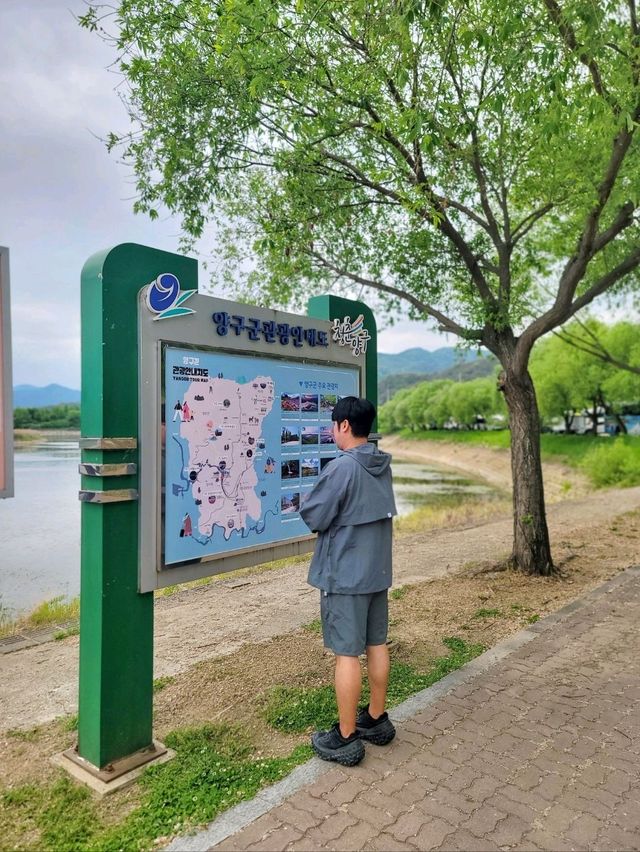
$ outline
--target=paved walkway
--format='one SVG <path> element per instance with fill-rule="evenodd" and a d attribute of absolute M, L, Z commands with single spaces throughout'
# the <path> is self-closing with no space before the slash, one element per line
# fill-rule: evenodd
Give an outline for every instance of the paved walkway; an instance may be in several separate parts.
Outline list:
<path fill-rule="evenodd" d="M 313 759 L 287 780 L 218 818 L 205 833 L 173 841 L 174 850 L 434 850 L 640 850 L 640 568 L 633 568 L 558 613 L 534 625 L 412 699 L 391 714 L 398 722 L 398 737 L 389 747 L 367 746 L 367 756 L 357 768 L 345 769 Z"/>

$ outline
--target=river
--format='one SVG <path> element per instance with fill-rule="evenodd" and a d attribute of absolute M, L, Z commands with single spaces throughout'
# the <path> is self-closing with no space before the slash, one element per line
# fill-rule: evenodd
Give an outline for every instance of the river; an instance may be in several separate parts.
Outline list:
<path fill-rule="evenodd" d="M 10 616 L 33 609 L 37 604 L 56 596 L 73 597 L 79 593 L 80 577 L 80 504 L 77 496 L 80 483 L 78 468 L 80 457 L 77 440 L 56 437 L 41 441 L 17 444 L 15 452 L 15 498 L 0 501 L 0 610 Z M 428 502 L 434 502 L 443 496 L 493 493 L 486 485 L 462 478 L 459 474 L 420 464 L 395 461 L 393 466 L 395 495 L 399 514 L 406 515 Z"/>

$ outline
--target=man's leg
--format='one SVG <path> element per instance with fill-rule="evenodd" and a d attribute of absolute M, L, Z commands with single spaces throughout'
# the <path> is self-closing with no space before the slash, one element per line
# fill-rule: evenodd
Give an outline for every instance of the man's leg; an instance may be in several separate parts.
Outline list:
<path fill-rule="evenodd" d="M 361 690 L 361 672 L 359 658 L 352 656 L 336 655 L 335 662 L 335 689 L 338 708 L 340 731 L 343 737 L 348 737 L 355 732 L 357 711 Z"/>
<path fill-rule="evenodd" d="M 358 713 L 356 724 L 357 731 L 361 738 L 377 745 L 385 745 L 392 741 L 395 736 L 395 728 L 385 711 L 385 705 L 389 678 L 390 666 L 389 652 L 386 643 L 388 628 L 388 602 L 386 590 L 372 596 L 367 627 L 367 641 L 366 648 L 370 694 L 369 706 Z"/>
<path fill-rule="evenodd" d="M 369 712 L 372 718 L 376 719 L 384 713 L 389 678 L 390 662 L 388 649 L 386 643 L 381 645 L 370 645 L 366 647 L 368 678 L 370 689 Z"/>
<path fill-rule="evenodd" d="M 358 596 L 321 594 L 321 615 L 324 644 L 335 653 L 335 690 L 340 718 L 330 730 L 317 731 L 312 735 L 311 742 L 315 752 L 324 760 L 335 761 L 345 766 L 353 766 L 361 761 L 365 753 L 364 745 L 356 730 L 356 717 L 361 688 L 361 673 L 358 654 L 364 651 L 366 619 L 360 618 L 360 637 L 356 636 L 358 610 L 363 610 L 362 602 L 358 603 Z"/>

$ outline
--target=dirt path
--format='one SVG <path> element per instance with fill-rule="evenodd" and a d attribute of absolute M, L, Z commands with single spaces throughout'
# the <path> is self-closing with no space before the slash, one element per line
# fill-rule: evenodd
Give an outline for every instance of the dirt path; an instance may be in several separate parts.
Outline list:
<path fill-rule="evenodd" d="M 155 653 L 155 676 L 176 675 L 198 662 L 230 654 L 246 643 L 261 642 L 296 629 L 318 617 L 317 592 L 306 585 L 306 561 L 295 566 L 222 581 L 159 599 L 156 606 Z M 0 660 L 0 677 L 4 686 L 0 698 L 0 729 L 25 728 L 76 711 L 78 648 L 77 637 L 5 655 Z M 402 585 L 457 572 L 470 562 L 499 559 L 509 554 L 512 520 L 506 517 L 482 525 L 397 536 L 394 547 L 395 585 Z M 589 537 L 594 527 L 640 506 L 640 488 L 616 489 L 554 504 L 549 512 L 550 533 L 556 546 L 566 539 L 581 540 Z M 387 446 L 398 456 L 449 464 L 482 476 L 495 485 L 507 486 L 504 452 L 468 447 L 473 455 L 458 452 L 464 448 L 388 442 Z M 629 561 L 638 557 L 630 552 Z"/>

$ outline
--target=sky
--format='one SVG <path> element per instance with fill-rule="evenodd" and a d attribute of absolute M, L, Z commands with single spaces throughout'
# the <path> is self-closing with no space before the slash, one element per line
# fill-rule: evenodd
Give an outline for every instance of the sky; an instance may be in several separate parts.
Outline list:
<path fill-rule="evenodd" d="M 135 242 L 177 253 L 180 231 L 179 222 L 169 216 L 153 222 L 132 212 L 134 191 L 131 172 L 107 151 L 102 140 L 109 131 L 125 131 L 129 121 L 115 90 L 119 77 L 108 69 L 115 57 L 112 49 L 96 36 L 79 27 L 73 15 L 85 12 L 84 0 L 0 0 L 0 89 L 2 93 L 0 151 L 0 244 L 10 248 L 13 383 L 41 386 L 54 383 L 80 388 L 80 271 L 86 259 L 95 252 L 122 242 Z M 431 330 L 434 325 L 403 320 L 378 335 L 378 348 L 384 352 L 399 352 L 417 345 L 430 350 L 456 342 Z M 215 252 L 215 246 L 205 246 L 206 253 Z M 201 282 L 208 275 L 201 270 Z"/>

